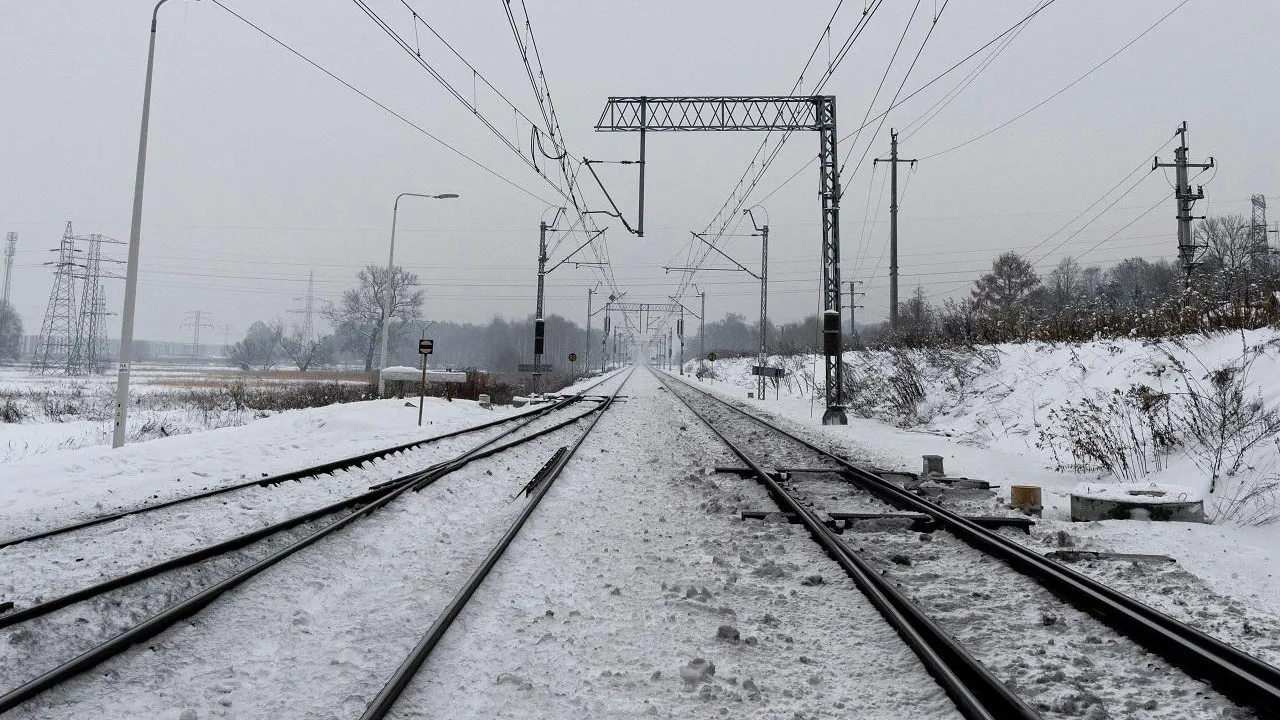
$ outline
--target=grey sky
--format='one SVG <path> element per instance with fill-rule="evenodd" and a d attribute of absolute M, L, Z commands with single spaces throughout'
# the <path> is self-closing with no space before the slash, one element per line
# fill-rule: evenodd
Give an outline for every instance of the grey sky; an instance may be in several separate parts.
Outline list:
<path fill-rule="evenodd" d="M 137 337 L 177 340 L 184 312 L 201 308 L 240 334 L 254 319 L 289 316 L 314 269 L 318 296 L 335 300 L 364 263 L 385 263 L 393 199 L 398 192 L 458 192 L 458 201 L 403 200 L 396 259 L 423 278 L 429 316 L 482 322 L 492 315 L 523 316 L 532 312 L 538 223 L 544 205 L 461 159 L 271 43 L 210 1 L 172 0 L 161 10 L 143 238 Z M 1272 29 L 1280 25 L 1280 4 L 1245 0 L 1194 0 L 1097 73 L 1017 123 L 959 150 L 929 159 L 907 174 L 901 219 L 903 295 L 922 283 L 932 295 L 963 291 L 999 250 L 1032 248 L 1140 165 L 1187 119 L 1193 159 L 1217 158 L 1200 211 L 1248 213 L 1250 194 L 1265 193 L 1280 220 L 1273 117 L 1280 104 Z M 45 265 L 68 219 L 78 231 L 127 239 L 149 17 L 152 1 L 6 3 L 1 30 L 0 230 L 21 233 L 12 297 L 30 332 L 38 331 L 53 275 Z M 592 127 L 609 94 L 779 94 L 789 89 L 836 2 L 527 0 L 569 151 L 599 159 L 632 159 L 638 150 L 635 134 L 594 133 Z M 549 202 L 555 193 L 392 42 L 350 1 L 285 0 L 268 4 L 225 0 L 233 8 L 428 130 Z M 1182 0 L 1057 0 L 963 94 L 903 143 L 903 156 L 926 158 L 1006 121 L 1075 79 L 1176 6 Z M 662 300 L 679 280 L 661 271 L 721 206 L 760 139 L 759 134 L 657 134 L 650 139 L 645 239 L 615 227 L 607 234 L 616 276 L 631 299 Z M 893 112 L 862 166 L 854 167 L 875 126 L 862 135 L 844 175 L 843 278 L 865 280 L 867 318 L 887 313 L 887 193 L 869 158 L 887 155 L 889 126 L 907 126 L 963 77 L 960 72 Z M 787 321 L 815 311 L 819 238 L 816 168 L 809 168 L 765 202 L 772 222 L 771 316 Z M 530 116 L 537 109 L 500 2 L 411 2 L 419 13 Z M 1007 27 L 1035 4 L 1030 0 L 950 1 L 906 86 L 914 89 Z M 825 91 L 837 95 L 842 136 L 857 127 L 915 2 L 887 0 Z M 1172 257 L 1176 254 L 1171 199 L 1081 259 L 1105 265 L 1127 256 Z M 1158 171 L 1085 231 L 1038 264 L 1046 270 L 1065 254 L 1081 255 L 1171 192 Z M 699 277 L 713 318 L 728 310 L 753 314 L 758 291 L 747 276 L 710 272 Z M 566 265 L 548 277 L 548 310 L 582 322 L 592 272 Z M 891 97 L 942 0 L 924 0 L 875 111 Z M 761 185 L 763 197 L 816 154 L 817 138 L 793 137 Z M 420 28 L 422 53 L 469 94 L 472 75 Z M 632 171 L 612 165 L 602 170 L 624 211 L 635 213 Z M 399 32 L 412 38 L 411 16 L 398 0 L 370 2 Z M 478 105 L 511 137 L 514 117 L 493 96 L 478 92 Z M 864 0 L 847 0 L 830 33 L 837 46 L 864 7 Z M 734 237 L 724 247 L 750 266 L 759 260 L 755 239 Z M 108 301 L 118 310 L 123 282 L 108 283 Z M 599 208 L 603 200 L 587 183 L 588 197 Z M 1035 261 L 1057 241 L 1029 254 Z"/>

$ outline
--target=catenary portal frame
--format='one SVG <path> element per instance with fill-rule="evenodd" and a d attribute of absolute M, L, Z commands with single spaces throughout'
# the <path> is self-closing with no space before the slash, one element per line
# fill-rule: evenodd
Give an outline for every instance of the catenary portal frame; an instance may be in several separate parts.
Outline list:
<path fill-rule="evenodd" d="M 823 417 L 824 424 L 847 424 L 843 401 L 843 366 L 841 358 L 841 300 L 839 270 L 839 198 L 841 193 L 837 152 L 835 96 L 812 96 L 632 97 L 610 97 L 595 127 L 596 131 L 638 131 L 640 135 L 640 176 L 638 228 L 643 228 L 645 159 L 645 134 L 651 131 L 817 131 L 819 138 L 819 190 L 822 220 L 822 293 L 826 394 L 826 410 Z"/>

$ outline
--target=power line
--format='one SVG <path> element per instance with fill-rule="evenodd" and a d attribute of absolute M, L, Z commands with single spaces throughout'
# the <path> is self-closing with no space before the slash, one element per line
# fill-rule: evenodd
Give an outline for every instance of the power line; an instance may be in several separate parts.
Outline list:
<path fill-rule="evenodd" d="M 840 142 L 844 142 L 874 122 L 878 122 L 889 114 L 895 108 L 909 101 L 975 57 L 1027 23 L 1058 0 L 1048 0 L 1044 4 L 1034 9 L 1017 22 L 965 57 L 927 82 L 892 104 L 878 115 L 865 122 L 853 131 L 840 138 Z M 788 185 L 806 169 L 816 162 L 816 157 L 808 161 L 785 180 L 757 202 L 763 203 L 783 188 Z"/>
<path fill-rule="evenodd" d="M 1039 243 L 1025 251 L 1024 255 L 1029 254 L 1058 235 L 1069 227 L 1136 174 L 1140 170 L 1147 166 L 1147 158 L 1153 157 L 1172 142 L 1172 137 L 1153 152 L 1147 155 L 1140 164 L 1106 192 L 1069 221 L 1049 236 Z M 1153 171 L 1149 169 L 1147 175 L 1142 176 L 1138 181 L 1090 220 L 1040 258 L 1047 256 L 1078 235 L 1086 228 L 1111 209 L 1121 200 L 1132 192 Z"/>
<path fill-rule="evenodd" d="M 935 104 L 915 119 L 903 126 L 904 140 L 908 140 L 918 131 L 934 119 L 976 80 L 1031 24 L 1027 23 L 1020 26 L 1015 32 L 1008 36 L 954 87 L 946 92 Z M 1033 8 L 1037 6 L 1046 0 L 1036 0 L 1033 4 Z M 915 127 L 918 122 L 920 127 Z"/>
<path fill-rule="evenodd" d="M 219 0 L 212 0 L 213 3 L 281 47 L 379 108 L 396 118 L 413 129 L 436 142 L 451 152 L 524 194 L 546 204 L 551 204 L 536 194 L 463 152 L 457 148 L 361 90 L 251 21 L 225 5 Z"/>
<path fill-rule="evenodd" d="M 946 149 L 924 156 L 925 161 L 962 148 L 986 137 L 1014 123 L 1055 99 L 1106 65 L 1130 47 L 1135 44 L 1192 0 L 1183 0 L 1179 4 L 1106 58 L 1092 67 L 1074 80 L 1031 107 L 1008 120 L 970 139 Z"/>

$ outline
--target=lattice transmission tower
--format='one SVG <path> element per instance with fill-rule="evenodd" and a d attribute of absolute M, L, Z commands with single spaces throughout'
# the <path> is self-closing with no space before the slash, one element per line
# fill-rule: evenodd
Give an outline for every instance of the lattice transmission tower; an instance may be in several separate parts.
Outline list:
<path fill-rule="evenodd" d="M 200 357 L 200 338 L 202 329 L 213 329 L 213 325 L 209 319 L 210 313 L 203 310 L 188 311 L 184 315 L 184 321 L 180 327 L 184 329 L 189 327 L 193 332 L 192 347 L 192 359 L 197 361 Z"/>
<path fill-rule="evenodd" d="M 31 368 L 32 373 L 46 374 L 51 372 L 72 375 L 81 372 L 82 360 L 80 356 L 79 325 L 76 318 L 75 275 L 77 269 L 75 239 L 72 233 L 72 223 L 68 221 L 58 249 L 58 260 L 52 264 L 55 269 L 55 275 Z"/>
<path fill-rule="evenodd" d="M 302 301 L 305 306 L 301 309 L 288 310 L 289 314 L 299 314 L 303 316 L 303 323 L 301 329 L 303 343 L 310 343 L 315 341 L 314 321 L 315 305 L 314 280 L 314 271 L 309 271 L 308 290 L 306 297 L 294 299 Z"/>
<path fill-rule="evenodd" d="M 1267 257 L 1269 253 L 1268 230 L 1266 219 L 1266 196 L 1261 194 L 1256 194 L 1251 197 L 1252 209 L 1250 232 L 1250 250 L 1256 264 L 1264 264 L 1268 262 Z"/>
<path fill-rule="evenodd" d="M 97 374 L 105 371 L 109 352 L 107 344 L 105 319 L 108 314 L 106 310 L 105 289 L 101 281 L 105 278 L 119 278 L 118 275 L 103 273 L 103 263 L 117 263 L 121 261 L 103 257 L 102 250 L 103 243 L 124 244 L 96 233 L 79 239 L 88 241 L 88 251 L 80 268 L 84 273 L 75 277 L 82 281 L 78 326 L 79 350 L 77 354 L 81 361 L 83 372 Z"/>

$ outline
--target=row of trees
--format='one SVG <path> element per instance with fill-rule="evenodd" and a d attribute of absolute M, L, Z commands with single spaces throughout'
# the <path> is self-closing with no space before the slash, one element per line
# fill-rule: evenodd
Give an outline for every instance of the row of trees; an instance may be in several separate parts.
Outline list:
<path fill-rule="evenodd" d="M 496 316 L 487 324 L 427 321 L 423 316 L 424 293 L 415 274 L 395 266 L 389 277 L 386 268 L 368 266 L 358 272 L 355 287 L 345 291 L 340 301 L 323 313 L 334 329 L 332 334 L 309 339 L 296 327 L 289 332 L 280 320 L 254 322 L 242 340 L 227 348 L 228 362 L 243 369 L 269 370 L 289 360 L 301 371 L 328 363 L 356 363 L 371 371 L 378 360 L 384 294 L 390 292 L 391 321 L 388 338 L 388 363 L 415 366 L 418 362 L 417 339 L 428 336 L 436 341 L 432 364 L 459 368 L 472 367 L 499 373 L 516 373 L 518 364 L 532 362 L 533 317 L 510 321 Z M 546 320 L 545 362 L 570 371 L 567 355 L 575 352 L 584 363 L 587 353 L 585 330 L 561 316 L 549 315 Z M 591 354 L 598 361 L 602 334 L 596 330 Z"/>
<path fill-rule="evenodd" d="M 1179 333 L 1255 327 L 1280 321 L 1280 263 L 1254 235 L 1249 220 L 1239 215 L 1213 216 L 1197 224 L 1193 237 L 1203 249 L 1190 276 L 1168 260 L 1127 259 L 1109 268 L 1084 266 L 1069 256 L 1042 277 L 1028 260 L 1013 251 L 1001 254 L 971 288 L 968 297 L 932 302 L 927 287 L 920 286 L 899 308 L 899 328 L 891 332 L 887 323 L 860 327 L 857 338 L 846 338 L 852 347 L 859 342 L 915 346 L 937 344 L 977 344 L 1031 340 L 1072 341 L 1121 336 L 1161 337 Z M 751 353 L 758 345 L 758 323 L 748 323 L 742 315 L 732 314 L 720 321 L 706 324 L 707 348 L 720 353 Z M 819 318 L 815 314 L 798 322 L 768 327 L 770 352 L 815 351 L 820 342 Z"/>
<path fill-rule="evenodd" d="M 983 343 L 1032 340 L 1077 341 L 1102 336 L 1160 337 L 1185 332 L 1256 327 L 1280 320 L 1277 292 L 1280 288 L 1280 268 L 1264 243 L 1253 237 L 1251 223 L 1241 215 L 1213 216 L 1196 225 L 1194 238 L 1203 249 L 1191 274 L 1166 260 L 1127 259 L 1110 268 L 1084 267 L 1068 256 L 1042 278 L 1030 263 L 1015 252 L 1004 253 L 994 260 L 991 271 L 978 278 L 968 298 L 931 305 L 923 287 L 899 307 L 899 332 L 883 339 L 896 344 Z"/>
<path fill-rule="evenodd" d="M 899 306 L 899 326 L 895 333 L 884 325 L 860 328 L 859 336 L 848 340 L 901 345 L 974 344 L 1029 340 L 1076 341 L 1102 336 L 1158 336 L 1211 329 L 1253 327 L 1280 320 L 1280 265 L 1252 235 L 1251 223 L 1241 215 L 1213 216 L 1197 224 L 1194 237 L 1204 249 L 1191 276 L 1169 261 L 1129 258 L 1107 269 L 1083 265 L 1068 256 L 1043 277 L 1016 251 L 996 256 L 989 271 L 978 278 L 967 297 L 933 303 L 923 286 Z M 515 321 L 496 317 L 486 325 L 423 320 L 423 293 L 416 275 L 397 266 L 389 277 L 385 269 L 369 265 L 358 273 L 357 282 L 325 315 L 334 328 L 332 335 L 308 341 L 297 331 L 288 334 L 279 322 L 258 323 L 228 352 L 233 364 L 248 368 L 269 368 L 287 358 L 301 369 L 333 361 L 358 362 L 371 371 L 376 360 L 385 292 L 391 296 L 390 356 L 393 364 L 416 364 L 416 339 L 429 334 L 436 342 L 435 364 L 481 368 L 496 372 L 515 372 L 517 364 L 532 361 L 533 317 Z M 750 353 L 757 349 L 760 328 L 739 313 L 705 325 L 705 349 L 723 354 Z M 586 334 L 577 324 L 558 316 L 547 317 L 545 363 L 565 364 L 570 351 L 586 360 Z M 793 323 L 768 325 L 769 351 L 783 353 L 815 350 L 820 342 L 820 319 L 815 315 Z M 686 351 L 703 346 L 695 331 L 686 338 Z M 594 334 L 591 355 L 599 361 L 601 333 Z"/>

